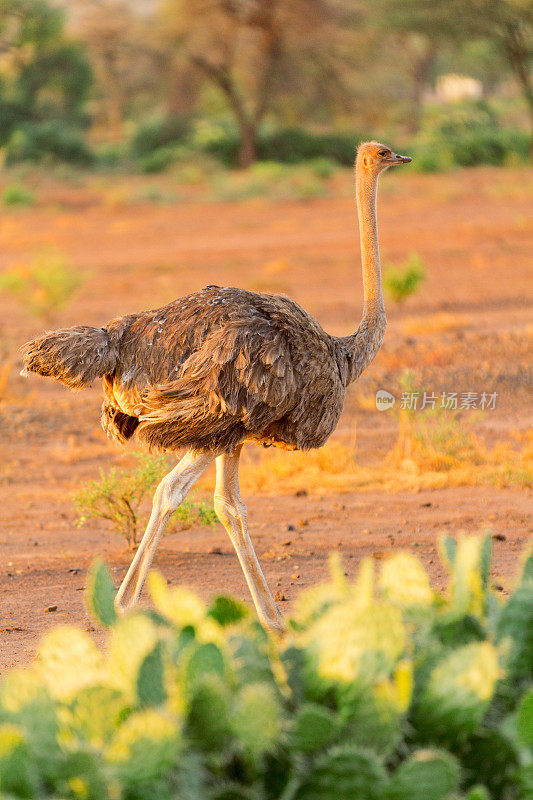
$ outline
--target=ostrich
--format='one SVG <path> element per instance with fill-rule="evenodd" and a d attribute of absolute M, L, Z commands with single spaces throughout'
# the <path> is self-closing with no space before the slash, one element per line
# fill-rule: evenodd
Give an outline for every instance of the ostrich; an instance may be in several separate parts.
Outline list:
<path fill-rule="evenodd" d="M 267 585 L 247 531 L 246 510 L 239 491 L 239 459 L 243 442 L 250 440 L 266 445 L 305 450 L 322 446 L 335 428 L 342 412 L 347 386 L 362 374 L 382 345 L 386 322 L 381 283 L 376 212 L 378 175 L 390 166 L 409 162 L 412 158 L 395 154 L 389 147 L 373 141 L 360 144 L 356 159 L 356 191 L 361 243 L 364 302 L 363 316 L 356 333 L 342 337 L 330 336 L 300 305 L 286 297 L 211 285 L 160 308 L 115 319 L 103 328 L 81 326 L 50 332 L 24 345 L 24 374 L 35 372 L 78 390 L 100 377 L 103 381 L 102 426 L 109 437 L 123 443 L 135 433 L 139 441 L 155 451 L 186 452 L 156 488 L 148 526 L 116 597 L 117 610 L 122 611 L 136 603 L 165 525 L 209 463 L 216 461 L 215 511 L 234 545 L 262 625 L 273 630 L 283 630 L 283 618 Z"/>

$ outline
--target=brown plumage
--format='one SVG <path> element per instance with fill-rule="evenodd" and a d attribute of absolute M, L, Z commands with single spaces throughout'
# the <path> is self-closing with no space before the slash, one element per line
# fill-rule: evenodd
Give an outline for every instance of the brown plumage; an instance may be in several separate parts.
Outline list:
<path fill-rule="evenodd" d="M 159 309 L 114 321 L 102 330 L 78 328 L 54 332 L 26 346 L 25 368 L 52 377 L 76 389 L 102 376 L 105 395 L 101 422 L 108 435 L 122 442 L 135 432 L 139 441 L 155 450 L 174 451 L 190 447 L 200 450 L 230 450 L 246 438 L 303 450 L 323 444 L 335 427 L 342 410 L 345 390 L 350 372 L 350 357 L 344 342 L 328 335 L 301 307 L 288 298 L 247 292 L 241 289 L 210 286 Z"/>
<path fill-rule="evenodd" d="M 322 446 L 335 428 L 342 412 L 347 385 L 361 374 L 381 347 L 386 321 L 382 300 L 375 209 L 378 174 L 388 166 L 409 160 L 374 142 L 359 147 L 356 172 L 363 266 L 365 308 L 361 324 L 353 335 L 339 338 L 331 336 L 302 308 L 288 297 L 256 293 L 230 287 L 210 286 L 152 311 L 122 317 L 99 329 L 83 326 L 52 332 L 27 344 L 24 351 L 25 370 L 54 378 L 72 388 L 81 388 L 101 377 L 105 396 L 102 411 L 102 424 L 109 437 L 122 442 L 134 435 L 152 450 L 175 452 L 185 448 L 196 453 L 232 453 L 246 439 L 290 449 L 308 449 Z"/>

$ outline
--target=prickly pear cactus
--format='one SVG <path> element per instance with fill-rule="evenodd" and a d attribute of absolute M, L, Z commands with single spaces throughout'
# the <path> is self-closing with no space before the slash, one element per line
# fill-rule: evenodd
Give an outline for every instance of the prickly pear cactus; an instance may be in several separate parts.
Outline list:
<path fill-rule="evenodd" d="M 321 749 L 331 743 L 341 729 L 341 720 L 330 710 L 314 703 L 307 703 L 302 706 L 295 717 L 294 724 L 290 739 L 291 746 L 296 750 L 304 752 L 313 752 Z"/>
<path fill-rule="evenodd" d="M 231 694 L 229 688 L 219 675 L 212 673 L 203 676 L 196 684 L 188 705 L 187 730 L 188 734 L 202 750 L 221 750 L 225 745 L 230 734 L 231 702 Z"/>
<path fill-rule="evenodd" d="M 507 660 L 507 671 L 515 683 L 521 680 L 533 680 L 533 581 L 525 580 L 512 595 L 501 612 L 498 628 L 498 638 L 508 649 Z"/>
<path fill-rule="evenodd" d="M 115 589 L 108 569 L 102 561 L 98 560 L 91 566 L 87 576 L 86 592 L 86 602 L 89 613 L 95 622 L 106 627 L 112 625 L 116 620 L 116 613 L 114 605 L 115 593 Z"/>
<path fill-rule="evenodd" d="M 158 641 L 149 653 L 145 656 L 140 665 L 137 677 L 137 695 L 139 703 L 142 707 L 158 706 L 163 705 L 167 697 L 164 676 L 164 664 L 163 657 L 164 649 L 163 642 Z"/>
<path fill-rule="evenodd" d="M 454 757 L 445 751 L 429 750 L 419 750 L 414 753 L 397 768 L 387 787 L 385 795 L 387 800 L 445 800 L 451 793 L 457 789 L 460 777 L 460 765 Z"/>
<path fill-rule="evenodd" d="M 91 616 L 107 627 L 105 647 L 101 650 L 87 634 L 71 626 L 59 626 L 44 636 L 33 665 L 7 674 L 0 682 L 0 797 L 4 800 L 221 800 L 504 800 L 533 800 L 533 556 L 526 561 L 521 582 L 508 601 L 492 594 L 488 582 L 490 552 L 486 540 L 448 540 L 444 549 L 451 577 L 448 591 L 435 593 L 419 561 L 410 554 L 400 554 L 378 566 L 366 558 L 355 583 L 348 582 L 338 558 L 332 561 L 332 580 L 299 599 L 295 616 L 283 638 L 271 637 L 236 601 L 220 597 L 209 607 L 187 589 L 169 588 L 162 577 L 151 573 L 148 583 L 156 610 L 136 610 L 119 619 L 114 615 L 112 582 L 104 565 L 96 564 L 89 574 L 87 600 Z"/>
<path fill-rule="evenodd" d="M 383 564 L 380 576 L 379 585 L 382 592 L 390 601 L 403 607 L 431 606 L 435 599 L 435 594 L 431 588 L 429 578 L 420 561 L 410 553 L 400 553 L 393 556 Z"/>
<path fill-rule="evenodd" d="M 172 766 L 179 750 L 181 737 L 179 721 L 164 712 L 149 709 L 131 714 L 117 729 L 105 753 L 106 760 L 116 774 L 126 785 L 154 780 L 167 772 Z"/>
<path fill-rule="evenodd" d="M 336 746 L 317 758 L 307 777 L 295 795 L 295 800 L 332 800 L 332 798 L 343 798 L 343 800 L 377 800 L 381 798 L 387 784 L 385 768 L 375 755 L 356 747 Z"/>
<path fill-rule="evenodd" d="M 248 684 L 242 688 L 233 707 L 230 722 L 232 731 L 244 751 L 255 757 L 260 756 L 275 748 L 281 732 L 282 726 L 281 711 L 278 700 L 270 686 L 263 684 Z"/>
<path fill-rule="evenodd" d="M 517 721 L 517 730 L 520 741 L 526 746 L 533 750 L 533 690 L 530 690 L 523 698 L 519 707 Z"/>
<path fill-rule="evenodd" d="M 497 649 L 489 642 L 470 644 L 456 649 L 444 657 L 431 672 L 428 682 L 420 698 L 416 720 L 425 734 L 437 740 L 453 740 L 455 736 L 473 733 L 488 708 L 500 675 L 499 656 Z"/>
<path fill-rule="evenodd" d="M 221 626 L 225 626 L 237 623 L 249 616 L 250 612 L 247 606 L 233 598 L 221 595 L 215 598 L 207 614 L 217 621 Z"/>
<path fill-rule="evenodd" d="M 38 785 L 38 772 L 32 761 L 31 754 L 23 730 L 17 724 L 5 723 L 0 726 L 0 790 L 5 793 L 10 792 L 19 797 L 32 798 L 36 792 Z"/>

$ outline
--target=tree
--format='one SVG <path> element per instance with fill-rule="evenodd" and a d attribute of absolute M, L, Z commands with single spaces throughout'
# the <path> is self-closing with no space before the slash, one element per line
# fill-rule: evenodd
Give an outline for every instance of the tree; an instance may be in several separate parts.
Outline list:
<path fill-rule="evenodd" d="M 81 3 L 73 25 L 74 32 L 85 44 L 95 76 L 98 100 L 105 126 L 114 138 L 121 138 L 124 118 L 134 104 L 139 104 L 143 96 L 150 98 L 150 106 L 165 85 L 165 75 L 168 59 L 153 30 L 151 17 L 139 15 L 132 4 L 122 0 L 93 0 L 92 4 Z"/>
<path fill-rule="evenodd" d="M 14 129 L 29 122 L 41 122 L 54 119 L 61 119 L 68 123 L 79 125 L 84 123 L 83 107 L 92 83 L 92 75 L 81 45 L 69 39 L 65 34 L 63 13 L 44 0 L 0 0 L 0 112 L 2 116 L 2 125 L 0 129 L 0 146 L 8 141 Z"/>
<path fill-rule="evenodd" d="M 533 135 L 533 79 L 532 75 L 533 53 L 533 0 L 447 0 L 446 4 L 437 0 L 374 0 L 373 7 L 392 30 L 414 33 L 425 36 L 432 42 L 460 44 L 473 39 L 488 40 L 497 48 L 503 63 L 516 79 L 527 106 Z"/>
<path fill-rule="evenodd" d="M 252 163 L 256 155 L 256 143 L 259 126 L 277 98 L 292 84 L 296 93 L 308 90 L 304 81 L 295 87 L 295 81 L 316 64 L 321 64 L 324 70 L 321 83 L 335 93 L 342 92 L 343 82 L 337 69 L 339 62 L 334 56 L 338 52 L 340 11 L 324 0 L 166 0 L 163 15 L 167 38 L 205 80 L 221 92 L 236 122 L 240 138 L 239 163 L 242 168 Z M 286 81 L 279 78 L 282 70 Z"/>

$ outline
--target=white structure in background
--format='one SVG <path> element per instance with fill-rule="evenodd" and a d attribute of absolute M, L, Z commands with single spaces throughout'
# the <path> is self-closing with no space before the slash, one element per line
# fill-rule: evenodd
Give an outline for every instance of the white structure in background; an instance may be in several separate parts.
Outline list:
<path fill-rule="evenodd" d="M 481 98 L 483 94 L 483 88 L 482 83 L 478 80 L 469 76 L 456 74 L 446 74 L 440 76 L 437 80 L 435 94 L 438 100 L 449 103 L 467 99 L 475 100 Z"/>

